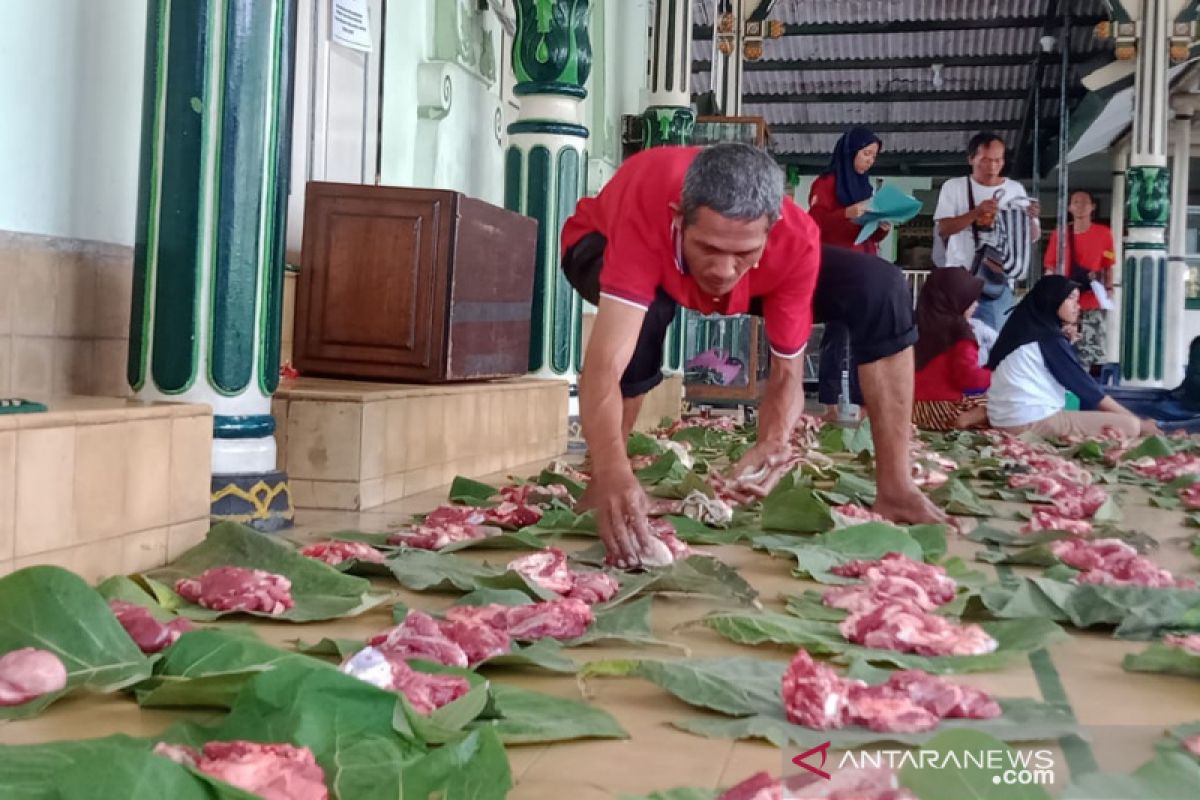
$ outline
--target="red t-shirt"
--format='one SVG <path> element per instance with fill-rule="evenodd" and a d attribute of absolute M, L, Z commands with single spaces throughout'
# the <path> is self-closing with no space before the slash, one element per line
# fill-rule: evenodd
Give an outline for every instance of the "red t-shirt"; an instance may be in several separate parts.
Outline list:
<path fill-rule="evenodd" d="M 1093 222 L 1083 234 L 1077 233 L 1073 237 L 1079 252 L 1077 256 L 1073 256 L 1071 249 L 1072 237 L 1068 236 L 1064 252 L 1068 277 L 1071 263 L 1075 263 L 1090 271 L 1101 273 L 1101 283 L 1105 282 L 1104 274 L 1112 268 L 1115 258 L 1112 230 L 1107 226 Z M 1058 242 L 1058 229 L 1051 234 L 1044 256 L 1044 265 L 1047 269 L 1048 274 L 1055 272 Z M 1080 307 L 1085 310 L 1099 310 L 1099 302 L 1093 292 L 1089 289 L 1080 293 Z"/>
<path fill-rule="evenodd" d="M 914 399 L 918 401 L 952 401 L 961 399 L 965 393 L 986 390 L 990 385 L 991 375 L 990 371 L 978 365 L 979 348 L 975 341 L 960 339 L 949 349 L 930 360 L 914 377 Z"/>
<path fill-rule="evenodd" d="M 812 299 L 820 264 L 820 234 L 813 220 L 789 198 L 785 198 L 758 265 L 747 272 L 730 293 L 717 299 L 703 292 L 685 270 L 670 203 L 679 204 L 685 173 L 700 149 L 691 147 L 655 147 L 628 158 L 596 197 L 580 199 L 574 214 L 565 224 L 560 239 L 564 252 L 589 233 L 598 232 L 607 239 L 600 281 L 601 295 L 647 309 L 660 288 L 684 307 L 706 314 L 736 315 L 748 312 L 751 298 L 761 298 L 767 337 L 774 355 L 790 359 L 802 354 L 812 328 Z"/>
<path fill-rule="evenodd" d="M 836 179 L 832 173 L 819 176 L 813 183 L 810 191 L 809 214 L 819 227 L 821 238 L 824 243 L 873 255 L 878 255 L 878 242 L 887 236 L 887 231 L 877 230 L 871 237 L 859 244 L 854 243 L 863 228 L 845 216 L 846 206 L 840 206 L 836 191 Z"/>

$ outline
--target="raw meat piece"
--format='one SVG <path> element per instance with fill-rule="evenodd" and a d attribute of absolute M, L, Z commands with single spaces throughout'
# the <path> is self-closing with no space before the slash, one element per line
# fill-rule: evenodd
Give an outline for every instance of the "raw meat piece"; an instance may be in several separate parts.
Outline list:
<path fill-rule="evenodd" d="M 464 695 L 470 690 L 470 684 L 464 677 L 456 675 L 441 675 L 419 672 L 412 669 L 400 655 L 371 647 L 367 647 L 350 657 L 341 666 L 339 670 L 385 690 L 402 693 L 418 713 L 426 715 Z"/>
<path fill-rule="evenodd" d="M 108 605 L 122 626 L 142 651 L 147 654 L 156 653 L 175 643 L 182 634 L 195 628 L 189 620 L 182 618 L 176 618 L 167 623 L 158 621 L 147 608 L 121 600 L 111 600 Z"/>
<path fill-rule="evenodd" d="M 937 727 L 940 717 L 915 703 L 908 697 L 885 686 L 861 686 L 852 683 L 849 689 L 849 711 L 852 721 L 866 726 L 873 730 L 884 732 L 913 733 L 931 730 Z"/>
<path fill-rule="evenodd" d="M 888 522 L 883 516 L 875 513 L 855 503 L 850 503 L 833 507 L 832 511 L 841 516 L 844 520 L 847 526 L 859 524 L 866 522 Z"/>
<path fill-rule="evenodd" d="M 1178 453 L 1174 455 L 1156 458 L 1150 457 L 1138 459 L 1128 463 L 1133 470 L 1144 476 L 1156 479 L 1163 482 L 1170 482 L 1184 475 L 1200 474 L 1200 455 L 1189 453 Z"/>
<path fill-rule="evenodd" d="M 67 682 L 67 672 L 63 663 L 55 653 L 33 648 L 23 648 L 0 655 L 0 706 L 13 706 L 25 704 L 43 695 L 65 689 Z"/>
<path fill-rule="evenodd" d="M 718 800 L 784 800 L 783 788 L 782 783 L 765 772 L 759 772 L 724 792 L 719 796 Z"/>
<path fill-rule="evenodd" d="M 839 625 L 840 632 L 850 641 L 863 646 L 931 656 L 954 655 L 976 655 L 993 652 L 998 643 L 977 625 L 956 623 L 946 618 L 928 613 L 914 606 L 888 602 L 868 611 L 853 614 Z"/>
<path fill-rule="evenodd" d="M 918 584 L 935 604 L 940 605 L 951 602 L 957 594 L 957 583 L 946 574 L 944 568 L 914 560 L 900 553 L 892 552 L 877 560 L 855 560 L 833 567 L 830 571 L 834 574 L 844 577 L 862 577 L 868 582 L 877 581 L 883 576 L 897 576 L 906 578 Z"/>
<path fill-rule="evenodd" d="M 486 625 L 498 630 L 506 631 L 508 626 L 506 616 L 507 612 L 511 607 L 498 604 L 490 604 L 481 606 L 459 605 L 448 607 L 443 613 L 444 619 L 450 621 Z"/>
<path fill-rule="evenodd" d="M 732 521 L 734 508 L 719 497 L 709 497 L 699 490 L 693 490 L 681 501 L 679 511 L 685 516 L 709 526 L 716 527 L 727 527 Z"/>
<path fill-rule="evenodd" d="M 1179 495 L 1184 505 L 1189 509 L 1200 509 L 1200 481 L 1181 490 Z"/>
<path fill-rule="evenodd" d="M 986 719 L 998 717 L 1002 712 L 1000 706 L 986 693 L 977 689 L 952 683 L 920 670 L 901 670 L 892 673 L 885 685 L 888 690 L 903 694 L 914 703 L 941 718 L 959 718 Z"/>
<path fill-rule="evenodd" d="M 610 575 L 603 572 L 596 571 L 592 572 L 574 572 L 575 583 L 567 597 L 581 600 L 590 605 L 606 602 L 614 597 L 620 588 L 618 582 Z"/>
<path fill-rule="evenodd" d="M 898 575 L 877 575 L 876 579 L 865 583 L 846 586 L 833 587 L 825 591 L 822 597 L 823 604 L 830 607 L 844 609 L 853 613 L 861 613 L 891 602 L 898 602 L 911 605 L 925 611 L 932 611 L 939 605 L 933 601 L 921 585 L 911 579 Z"/>
<path fill-rule="evenodd" d="M 549 505 L 555 498 L 571 506 L 573 500 L 567 487 L 560 484 L 551 484 L 544 486 L 528 483 L 520 485 L 508 485 L 501 488 L 496 496 L 490 499 L 522 505 Z"/>
<path fill-rule="evenodd" d="M 213 610 L 253 612 L 258 611 L 272 615 L 278 615 L 295 606 L 290 592 L 291 582 L 286 577 L 268 572 L 237 567 L 218 567 L 207 570 L 198 577 L 178 580 L 174 590 L 189 601 Z"/>
<path fill-rule="evenodd" d="M 580 637 L 594 620 L 590 606 L 578 599 L 564 599 L 507 608 L 504 614 L 509 634 L 514 640 L 533 641 L 545 638 L 568 640 Z"/>
<path fill-rule="evenodd" d="M 569 593 L 575 585 L 575 575 L 568 566 L 566 553 L 554 547 L 517 558 L 508 563 L 507 569 L 515 571 L 539 586 L 562 595 Z"/>
<path fill-rule="evenodd" d="M 1070 519 L 1063 517 L 1044 507 L 1034 508 L 1032 520 L 1020 529 L 1020 533 L 1031 533 L 1044 530 L 1051 530 L 1064 531 L 1079 536 L 1090 536 L 1093 531 L 1092 524 L 1084 520 Z"/>
<path fill-rule="evenodd" d="M 1192 753 L 1193 755 L 1200 756 L 1200 733 L 1186 738 L 1181 742 L 1181 746 L 1188 752 Z"/>
<path fill-rule="evenodd" d="M 1137 556 L 1136 548 L 1119 539 L 1109 538 L 1090 541 L 1073 538 L 1051 542 L 1049 547 L 1053 555 L 1068 566 L 1081 570 L 1089 570 L 1102 568 L 1107 564 L 1113 564 Z"/>
<path fill-rule="evenodd" d="M 668 438 L 681 430 L 698 427 L 707 428 L 724 432 L 732 432 L 738 427 L 735 417 L 724 415 L 708 417 L 694 416 L 677 420 L 662 432 L 662 435 Z"/>
<path fill-rule="evenodd" d="M 911 469 L 912 478 L 914 485 L 920 488 L 936 488 L 946 483 L 949 479 L 949 475 L 938 469 L 922 463 L 913 463 Z"/>
<path fill-rule="evenodd" d="M 357 542 L 338 540 L 333 540 L 310 544 L 300 551 L 302 555 L 321 561 L 332 566 L 337 565 L 348 560 L 355 560 L 370 563 L 383 563 L 385 557 L 379 550 L 364 542 Z"/>
<path fill-rule="evenodd" d="M 585 484 L 589 482 L 591 477 L 590 474 L 560 460 L 556 460 L 551 462 L 547 469 L 553 473 L 559 475 L 579 484 Z"/>
<path fill-rule="evenodd" d="M 656 498 L 648 497 L 647 510 L 647 515 L 653 517 L 671 515 L 676 515 L 684 513 L 683 504 L 682 500 L 666 498 Z"/>
<path fill-rule="evenodd" d="M 419 611 L 409 610 L 403 622 L 384 631 L 368 640 L 368 645 L 375 647 L 390 655 L 394 654 L 404 658 L 421 658 L 448 666 L 467 667 L 469 663 L 467 655 L 461 646 L 447 638 L 433 618 Z"/>
<path fill-rule="evenodd" d="M 815 729 L 824 730 L 842 727 L 848 722 L 849 704 L 849 684 L 827 665 L 814 662 L 806 650 L 799 650 L 782 677 L 782 696 L 787 718 L 793 723 Z"/>
<path fill-rule="evenodd" d="M 542 510 L 535 506 L 505 501 L 485 511 L 486 523 L 507 528 L 517 529 L 536 524 L 543 516 Z"/>
<path fill-rule="evenodd" d="M 1128 559 L 1107 564 L 1100 568 L 1085 571 L 1076 577 L 1076 583 L 1083 584 L 1117 586 L 1139 586 L 1153 588 L 1167 588 L 1192 589 L 1196 587 L 1196 582 L 1190 579 L 1178 578 L 1167 570 L 1158 566 L 1140 555 Z"/>
<path fill-rule="evenodd" d="M 446 638 L 460 647 L 467 657 L 469 666 L 473 666 L 496 656 L 505 654 L 511 651 L 512 645 L 506 629 L 494 627 L 483 623 L 448 620 L 438 621 L 439 630 Z"/>
<path fill-rule="evenodd" d="M 465 506 L 443 505 L 428 514 L 420 524 L 408 529 L 395 532 L 388 538 L 389 544 L 402 545 L 419 549 L 438 550 L 452 543 L 485 538 L 500 534 L 499 528 L 485 526 L 487 509 Z"/>
<path fill-rule="evenodd" d="M 1190 634 L 1188 635 L 1169 635 L 1164 638 L 1164 643 L 1170 646 L 1180 648 L 1190 653 L 1200 656 L 1200 634 Z"/>
<path fill-rule="evenodd" d="M 159 743 L 153 751 L 178 763 L 186 764 L 202 772 L 267 800 L 328 800 L 329 794 L 324 782 L 325 776 L 310 749 L 283 743 L 267 744 L 244 741 L 206 742 L 201 753 L 183 746 Z"/>
<path fill-rule="evenodd" d="M 677 537 L 674 527 L 668 521 L 661 519 L 650 519 L 649 524 L 652 532 L 658 540 L 664 544 L 671 553 L 672 561 L 687 558 L 695 553 L 691 548 Z"/>

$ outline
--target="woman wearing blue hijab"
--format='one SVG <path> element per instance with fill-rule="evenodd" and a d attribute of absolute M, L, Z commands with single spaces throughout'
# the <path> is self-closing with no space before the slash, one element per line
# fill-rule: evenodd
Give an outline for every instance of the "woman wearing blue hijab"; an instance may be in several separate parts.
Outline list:
<path fill-rule="evenodd" d="M 874 192 L 868 174 L 882 147 L 882 141 L 868 128 L 855 127 L 843 134 L 837 142 L 828 169 L 814 181 L 810 192 L 809 213 L 820 229 L 822 243 L 874 255 L 878 255 L 878 242 L 887 235 L 891 225 L 881 223 L 878 230 L 864 242 L 855 244 L 862 227 L 853 221 L 864 214 Z M 837 419 L 836 405 L 841 391 L 841 376 L 844 369 L 849 371 L 849 402 L 862 406 L 862 399 L 857 377 L 857 370 L 849 360 L 849 340 L 847 328 L 840 325 L 826 325 L 822 337 L 819 372 L 818 400 L 827 406 L 827 418 Z"/>
<path fill-rule="evenodd" d="M 823 243 L 876 255 L 878 251 L 878 242 L 886 236 L 889 228 L 885 222 L 870 239 L 860 244 L 854 244 L 861 228 L 853 222 L 865 212 L 874 192 L 868 174 L 882 147 L 881 140 L 867 128 L 855 127 L 841 136 L 836 145 L 829 165 L 825 172 L 815 180 L 810 191 L 809 212 L 820 229 Z"/>

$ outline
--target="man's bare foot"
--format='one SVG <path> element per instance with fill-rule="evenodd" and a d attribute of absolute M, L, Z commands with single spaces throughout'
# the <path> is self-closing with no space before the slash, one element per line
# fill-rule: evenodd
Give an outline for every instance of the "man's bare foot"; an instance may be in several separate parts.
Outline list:
<path fill-rule="evenodd" d="M 945 524 L 957 528 L 956 522 L 939 508 L 914 486 L 908 486 L 893 494 L 884 494 L 881 490 L 871 510 L 896 524 Z"/>

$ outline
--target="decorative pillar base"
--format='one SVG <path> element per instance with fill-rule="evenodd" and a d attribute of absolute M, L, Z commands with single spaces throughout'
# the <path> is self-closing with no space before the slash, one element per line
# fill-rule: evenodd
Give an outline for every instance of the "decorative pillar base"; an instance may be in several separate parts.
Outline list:
<path fill-rule="evenodd" d="M 274 532 L 292 527 L 295 515 L 287 473 L 279 470 L 273 472 L 231 475 L 213 475 L 211 486 L 211 515 L 214 521 L 229 521 L 241 523 L 264 533 Z"/>
<path fill-rule="evenodd" d="M 690 141 L 695 122 L 694 114 L 689 107 L 669 106 L 650 106 L 643 113 L 643 148 L 666 145 L 687 145 Z"/>

